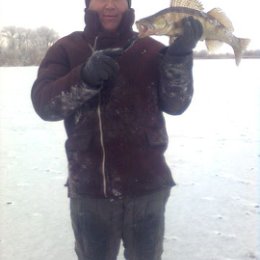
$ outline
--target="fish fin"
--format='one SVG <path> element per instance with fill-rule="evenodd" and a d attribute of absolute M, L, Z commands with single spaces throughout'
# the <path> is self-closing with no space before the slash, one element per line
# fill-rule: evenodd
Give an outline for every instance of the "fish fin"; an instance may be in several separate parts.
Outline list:
<path fill-rule="evenodd" d="M 235 31 L 234 30 L 234 29 L 233 25 L 231 21 L 226 15 L 220 8 L 215 8 L 213 9 L 208 12 L 207 11 L 207 15 L 212 16 L 214 18 L 221 24 L 231 32 Z"/>
<path fill-rule="evenodd" d="M 173 7 L 177 7 L 175 6 L 181 7 L 185 7 L 193 9 L 200 11 L 203 11 L 204 9 L 204 8 L 202 4 L 199 0 L 171 0 L 170 6 Z"/>
<path fill-rule="evenodd" d="M 240 38 L 236 38 L 237 42 L 238 43 L 232 46 L 234 51 L 236 63 L 237 67 L 238 66 L 241 60 L 243 54 L 250 42 L 250 39 Z"/>
<path fill-rule="evenodd" d="M 209 52 L 211 53 L 213 52 L 220 47 L 221 47 L 221 46 L 223 43 L 219 41 L 213 40 L 205 40 L 205 43 Z"/>

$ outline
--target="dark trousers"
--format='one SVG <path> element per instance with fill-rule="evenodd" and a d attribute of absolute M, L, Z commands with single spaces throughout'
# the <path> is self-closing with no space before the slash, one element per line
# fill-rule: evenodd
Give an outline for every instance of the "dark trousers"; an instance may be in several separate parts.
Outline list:
<path fill-rule="evenodd" d="M 120 200 L 96 199 L 87 198 L 71 199 L 70 204 L 72 225 L 75 237 L 75 250 L 78 256 L 78 260 L 116 260 L 119 250 L 121 239 L 122 239 L 125 251 L 124 252 L 126 260 L 160 260 L 163 250 L 164 218 L 165 206 L 170 193 L 169 189 L 136 198 L 128 198 Z"/>

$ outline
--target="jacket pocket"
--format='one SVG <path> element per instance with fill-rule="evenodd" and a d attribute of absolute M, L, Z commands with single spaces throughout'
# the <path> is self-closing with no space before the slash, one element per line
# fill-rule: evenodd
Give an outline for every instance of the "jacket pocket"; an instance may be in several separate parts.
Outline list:
<path fill-rule="evenodd" d="M 148 129 L 146 130 L 146 134 L 148 141 L 148 143 L 152 146 L 167 146 L 168 142 L 168 136 L 165 128 L 161 128 L 159 129 Z"/>
<path fill-rule="evenodd" d="M 75 151 L 77 152 L 90 150 L 89 149 L 91 145 L 92 135 L 92 133 L 87 133 L 89 134 L 79 135 L 75 135 L 71 137 L 68 139 L 67 140 L 65 144 L 65 147 L 67 151 Z"/>

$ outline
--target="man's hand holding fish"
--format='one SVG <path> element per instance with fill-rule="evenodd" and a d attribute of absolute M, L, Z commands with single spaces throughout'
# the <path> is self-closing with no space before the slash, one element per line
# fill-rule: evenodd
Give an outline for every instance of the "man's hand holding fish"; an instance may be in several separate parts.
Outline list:
<path fill-rule="evenodd" d="M 203 33 L 203 28 L 200 22 L 191 16 L 188 17 L 186 17 L 181 20 L 181 25 L 183 29 L 183 33 L 178 37 L 174 40 L 174 41 L 169 47 L 167 52 L 170 54 L 177 55 L 181 55 L 190 53 L 195 47 L 197 43 L 200 39 Z"/>

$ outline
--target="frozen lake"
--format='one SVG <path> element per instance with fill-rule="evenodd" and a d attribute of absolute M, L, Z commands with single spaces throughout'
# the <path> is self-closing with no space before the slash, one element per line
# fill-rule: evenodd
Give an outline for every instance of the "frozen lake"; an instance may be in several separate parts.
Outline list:
<path fill-rule="evenodd" d="M 166 157 L 178 185 L 173 190 L 167 206 L 165 239 L 163 260 L 241 260 L 260 259 L 260 176 L 260 72 L 260 60 L 242 60 L 240 66 L 236 67 L 234 60 L 196 60 L 194 66 L 194 76 L 195 94 L 192 104 L 184 114 L 178 117 L 166 116 L 170 144 L 166 153 Z M 30 99 L 30 91 L 37 72 L 37 67 L 28 67 L 24 68 L 0 68 L 0 260 L 69 260 L 76 259 L 73 249 L 73 237 L 71 229 L 66 191 L 64 185 L 67 175 L 64 147 L 65 135 L 62 122 L 44 122 L 34 113 Z M 120 255 L 119 260 L 124 259 Z"/>

